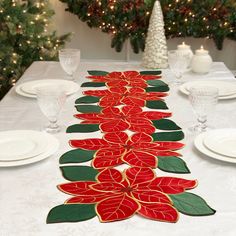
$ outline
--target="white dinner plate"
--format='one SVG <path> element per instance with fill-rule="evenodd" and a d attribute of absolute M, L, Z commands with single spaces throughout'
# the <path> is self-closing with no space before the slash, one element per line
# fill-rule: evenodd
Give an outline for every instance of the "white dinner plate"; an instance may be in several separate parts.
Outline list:
<path fill-rule="evenodd" d="M 15 89 L 17 93 L 23 96 L 34 98 L 36 98 L 36 89 L 42 86 L 46 86 L 46 85 L 50 86 L 54 86 L 63 87 L 61 88 L 65 89 L 66 95 L 70 95 L 77 92 L 79 89 L 79 85 L 76 83 L 72 81 L 65 80 L 49 79 L 46 79 L 42 80 L 37 80 L 26 82 L 17 86 L 16 87 Z"/>
<path fill-rule="evenodd" d="M 210 131 L 206 134 L 204 139 L 203 142 L 206 147 L 212 151 L 217 153 L 220 154 L 231 157 L 236 158 L 236 129 L 217 129 L 219 130 L 214 130 Z"/>
<path fill-rule="evenodd" d="M 7 161 L 0 161 L 0 167 L 9 167 L 20 166 L 34 163 L 40 161 L 49 157 L 57 151 L 59 147 L 59 142 L 55 137 L 50 134 L 42 132 L 40 133 L 42 133 L 47 144 L 47 148 L 46 148 L 45 152 L 40 153 L 40 154 L 30 158 L 19 160 L 11 161 L 5 162 Z"/>
<path fill-rule="evenodd" d="M 46 151 L 47 145 L 45 138 L 45 135 L 42 134 L 42 132 L 27 130 L 14 130 L 10 131 L 6 131 L 0 132 L 0 161 L 15 161 L 30 158 L 40 154 Z"/>
<path fill-rule="evenodd" d="M 207 148 L 205 146 L 203 142 L 204 139 L 207 132 L 206 132 L 199 134 L 196 138 L 195 137 L 194 144 L 198 151 L 199 151 L 209 157 L 214 159 L 226 162 L 232 163 L 236 163 L 236 158 L 229 157 L 213 152 Z"/>
<path fill-rule="evenodd" d="M 193 81 L 187 82 L 183 84 L 179 87 L 179 90 L 183 93 L 187 95 L 189 95 L 189 92 L 190 88 L 197 85 L 197 86 L 201 85 L 202 86 L 211 86 L 216 87 L 219 91 L 219 100 L 228 99 L 236 98 L 236 82 L 222 81 L 210 80 L 206 80 L 204 81 Z"/>

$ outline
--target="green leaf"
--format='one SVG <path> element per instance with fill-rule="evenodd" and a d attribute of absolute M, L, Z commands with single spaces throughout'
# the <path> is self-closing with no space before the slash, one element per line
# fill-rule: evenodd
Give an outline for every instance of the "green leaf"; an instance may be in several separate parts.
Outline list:
<path fill-rule="evenodd" d="M 98 76 L 104 76 L 108 74 L 110 72 L 105 71 L 93 70 L 89 70 L 88 73 L 89 75 Z"/>
<path fill-rule="evenodd" d="M 72 125 L 67 128 L 66 133 L 84 133 L 95 132 L 99 130 L 99 125 L 97 124 L 74 124 L 76 125 Z"/>
<path fill-rule="evenodd" d="M 78 112 L 85 113 L 98 113 L 100 112 L 102 108 L 98 106 L 94 105 L 77 105 L 75 106 Z"/>
<path fill-rule="evenodd" d="M 179 141 L 183 139 L 184 139 L 184 133 L 181 131 L 177 131 L 173 132 L 158 132 L 151 135 L 152 136 L 154 141 Z"/>
<path fill-rule="evenodd" d="M 59 163 L 61 164 L 74 163 L 81 163 L 86 162 L 92 160 L 94 155 L 97 152 L 95 151 L 91 151 L 79 149 L 75 149 L 70 151 L 69 151 L 64 154 L 60 157 Z"/>
<path fill-rule="evenodd" d="M 60 167 L 61 170 L 64 178 L 70 181 L 80 181 L 80 180 L 84 181 L 91 180 L 91 181 L 96 180 L 95 178 L 98 173 L 99 172 L 95 169 L 91 167 L 87 166 L 64 166 Z"/>
<path fill-rule="evenodd" d="M 54 223 L 73 222 L 78 222 L 88 220 L 95 217 L 96 216 L 95 205 L 96 204 L 63 204 L 65 205 L 60 205 L 55 207 L 51 209 L 47 217 L 47 223 Z"/>
<path fill-rule="evenodd" d="M 158 86 L 156 87 L 148 87 L 145 89 L 147 93 L 148 92 L 165 92 L 169 91 L 169 87 L 167 86 Z"/>
<path fill-rule="evenodd" d="M 146 103 L 146 107 L 150 108 L 151 109 L 168 109 L 168 108 L 165 102 L 163 101 L 157 100 L 153 100 L 155 101 L 147 101 Z"/>
<path fill-rule="evenodd" d="M 166 83 L 161 80 L 147 80 L 148 85 L 158 87 L 168 86 Z"/>
<path fill-rule="evenodd" d="M 81 87 L 104 87 L 105 85 L 105 83 L 101 82 L 86 82 L 82 84 Z"/>
<path fill-rule="evenodd" d="M 177 174 L 183 173 L 183 174 L 187 173 L 191 173 L 186 164 L 183 160 L 177 157 L 172 156 L 168 157 L 166 157 L 158 156 L 158 168 L 164 171 L 172 173 L 179 173 Z"/>
<path fill-rule="evenodd" d="M 171 120 L 167 119 L 162 119 L 158 120 L 152 120 L 153 125 L 158 129 L 163 130 L 179 130 L 181 129 L 176 123 Z"/>
<path fill-rule="evenodd" d="M 192 193 L 189 193 L 185 192 L 185 193 L 173 195 L 169 195 L 172 200 L 174 204 L 174 207 L 178 209 L 177 210 L 184 214 L 192 216 L 202 216 L 211 215 L 215 214 L 216 211 L 209 206 L 204 199 L 203 199 L 199 196 Z"/>
<path fill-rule="evenodd" d="M 75 102 L 76 104 L 85 103 L 95 103 L 99 102 L 100 98 L 99 97 L 91 96 L 85 96 L 78 98 Z"/>
<path fill-rule="evenodd" d="M 159 75 L 163 72 L 159 70 L 154 70 L 156 71 L 140 71 L 140 74 L 143 75 Z"/>

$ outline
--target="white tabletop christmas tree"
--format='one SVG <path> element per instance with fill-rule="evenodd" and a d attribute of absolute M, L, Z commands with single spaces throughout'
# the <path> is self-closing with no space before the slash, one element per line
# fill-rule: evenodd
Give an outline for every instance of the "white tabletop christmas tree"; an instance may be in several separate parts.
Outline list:
<path fill-rule="evenodd" d="M 157 0 L 154 4 L 148 30 L 143 58 L 143 62 L 142 63 L 144 67 L 151 68 L 160 68 L 160 69 L 169 67 L 168 66 L 167 46 L 164 27 L 163 15 L 161 7 L 160 2 Z"/>

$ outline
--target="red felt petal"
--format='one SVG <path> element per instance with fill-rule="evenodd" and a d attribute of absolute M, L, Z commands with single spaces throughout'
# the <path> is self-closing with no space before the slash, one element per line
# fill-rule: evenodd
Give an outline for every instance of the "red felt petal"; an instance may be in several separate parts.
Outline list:
<path fill-rule="evenodd" d="M 185 190 L 195 188 L 197 184 L 197 181 L 195 180 L 188 180 L 180 178 L 170 177 L 157 177 L 159 178 L 155 178 L 147 187 L 149 189 L 157 190 L 168 194 L 176 194 L 184 192 Z M 143 185 L 142 187 L 144 187 Z"/>
<path fill-rule="evenodd" d="M 111 107 L 107 107 L 103 109 L 101 113 L 102 113 L 102 117 L 99 113 L 99 117 L 106 118 L 114 118 L 121 114 L 122 114 L 120 110 L 118 109 L 120 108 Z"/>
<path fill-rule="evenodd" d="M 115 72 L 110 72 L 107 76 L 107 77 L 115 79 L 119 79 L 122 75 L 122 72 L 118 72 L 114 71 Z"/>
<path fill-rule="evenodd" d="M 102 81 L 106 79 L 106 76 L 100 76 L 92 75 L 90 76 L 86 76 L 86 78 L 94 80 L 98 80 Z"/>
<path fill-rule="evenodd" d="M 136 77 L 140 75 L 140 73 L 136 71 L 126 71 L 122 73 L 125 78 L 132 78 Z"/>
<path fill-rule="evenodd" d="M 167 93 L 161 92 L 148 92 L 145 94 L 146 98 L 150 98 L 149 99 L 153 97 L 153 98 L 156 97 L 164 97 L 168 95 Z"/>
<path fill-rule="evenodd" d="M 143 112 L 137 115 L 138 117 L 142 118 L 146 118 L 152 120 L 157 120 L 169 117 L 173 114 L 169 112 L 165 112 L 149 111 L 145 111 L 147 112 Z"/>
<path fill-rule="evenodd" d="M 127 179 L 132 186 L 136 184 L 145 182 L 150 181 L 154 179 L 155 175 L 152 169 L 150 168 L 130 167 L 132 168 L 128 168 L 125 172 L 125 175 Z"/>
<path fill-rule="evenodd" d="M 91 188 L 95 190 L 95 191 L 104 192 L 121 192 L 121 191 L 124 187 L 121 183 L 113 182 L 102 182 L 100 183 L 96 183 L 92 185 L 91 184 Z"/>
<path fill-rule="evenodd" d="M 107 95 L 109 96 L 105 96 L 100 99 L 99 104 L 100 107 L 103 107 L 116 106 L 121 104 L 121 99 L 123 98 L 119 95 Z"/>
<path fill-rule="evenodd" d="M 151 123 L 149 120 L 145 119 L 135 119 L 134 118 L 126 120 L 128 121 L 130 125 L 129 129 L 134 132 L 137 132 L 150 134 L 154 133 L 156 129 Z"/>
<path fill-rule="evenodd" d="M 100 182 L 117 182 L 119 183 L 123 181 L 123 177 L 120 171 L 117 170 L 112 168 L 113 169 L 108 168 L 110 169 L 106 169 L 101 172 L 97 175 L 97 180 Z"/>
<path fill-rule="evenodd" d="M 126 149 L 122 148 L 116 148 L 111 149 L 107 148 L 108 149 L 100 149 L 97 153 L 96 151 L 95 157 L 92 162 L 92 166 L 95 168 L 99 169 L 104 168 L 113 167 L 118 165 L 123 164 L 123 160 L 121 158 Z"/>
<path fill-rule="evenodd" d="M 114 119 L 109 121 L 103 122 L 100 126 L 101 130 L 104 132 L 113 132 L 124 131 L 129 128 L 129 124 L 126 122 L 122 120 L 118 119 Z"/>
<path fill-rule="evenodd" d="M 132 166 L 143 167 L 147 167 L 156 168 L 157 166 L 157 158 L 153 155 L 146 152 L 138 151 L 137 151 L 134 150 L 129 152 L 122 157 L 123 161 Z"/>
<path fill-rule="evenodd" d="M 102 97 L 110 94 L 110 91 L 108 90 L 86 90 L 88 91 L 84 91 L 83 94 L 89 96 L 91 96 Z"/>
<path fill-rule="evenodd" d="M 141 108 L 138 106 L 124 106 L 123 108 L 122 106 L 122 111 L 125 116 L 133 116 L 142 112 L 142 108 Z"/>
<path fill-rule="evenodd" d="M 78 114 L 74 115 L 76 118 L 84 120 L 97 120 L 95 121 L 100 120 L 102 119 L 98 117 L 98 113 L 86 113 L 82 114 Z"/>
<path fill-rule="evenodd" d="M 99 202 L 102 200 L 107 198 L 110 197 L 110 193 L 100 193 L 100 195 L 94 196 L 87 195 L 81 196 L 76 196 L 67 200 L 66 203 L 67 204 L 79 204 L 77 203 L 84 204 L 91 204 Z"/>
<path fill-rule="evenodd" d="M 148 87 L 148 86 L 145 80 L 140 79 L 135 81 L 133 80 L 134 81 L 130 80 L 129 82 L 129 86 L 134 87 L 144 88 Z"/>
<path fill-rule="evenodd" d="M 151 80 L 160 79 L 161 77 L 162 76 L 154 75 L 142 75 L 142 79 L 145 80 Z"/>
<path fill-rule="evenodd" d="M 129 138 L 129 136 L 124 132 L 116 132 L 114 133 L 109 133 L 105 134 L 103 138 L 108 142 L 114 143 L 117 144 L 121 144 L 125 145 L 127 142 Z"/>
<path fill-rule="evenodd" d="M 144 217 L 149 219 L 161 221 L 170 222 L 172 223 L 177 222 L 178 218 L 178 213 L 176 209 L 170 205 L 165 203 L 143 203 L 142 201 L 140 211 L 139 209 L 138 214 L 142 215 Z"/>
<path fill-rule="evenodd" d="M 150 150 L 146 150 L 147 152 L 152 154 L 156 156 L 161 156 L 165 157 L 170 156 L 175 156 L 179 157 L 177 156 L 182 156 L 181 154 L 176 152 L 170 151 L 164 151 L 162 150 L 158 151 L 152 150 L 148 149 Z"/>
<path fill-rule="evenodd" d="M 146 142 L 147 143 L 152 142 L 153 140 L 151 136 L 145 133 L 135 133 L 137 134 L 133 134 L 131 137 L 131 141 L 134 143 Z"/>
<path fill-rule="evenodd" d="M 129 90 L 129 94 L 132 95 L 141 94 L 145 94 L 146 93 L 144 88 L 136 87 L 133 88 L 132 86 Z"/>
<path fill-rule="evenodd" d="M 145 100 L 141 99 L 143 98 L 134 97 L 128 96 L 130 97 L 126 97 L 121 100 L 122 103 L 129 106 L 137 106 L 144 107 L 145 105 Z"/>
<path fill-rule="evenodd" d="M 106 83 L 106 86 L 111 88 L 114 87 L 119 87 L 123 86 L 123 87 L 128 85 L 128 82 L 124 80 L 115 79 L 117 80 L 112 80 Z"/>
<path fill-rule="evenodd" d="M 78 181 L 76 182 L 72 182 L 59 185 L 58 184 L 58 189 L 65 193 L 73 195 L 96 195 L 100 193 L 96 191 L 95 191 L 90 188 L 91 185 L 97 183 L 93 181 Z"/>
<path fill-rule="evenodd" d="M 122 194 L 122 195 L 109 198 L 102 201 L 97 204 L 96 208 L 99 218 L 101 222 L 109 222 L 127 219 L 133 215 L 139 210 L 140 206 L 137 202 L 130 197 L 125 194 Z"/>
<path fill-rule="evenodd" d="M 140 150 L 145 150 L 149 151 L 149 149 L 152 153 L 154 151 L 169 150 L 176 150 L 181 148 L 185 145 L 184 144 L 176 142 L 148 142 L 150 143 L 139 141 L 141 142 L 134 143 L 133 146 L 135 148 L 142 149 Z"/>
<path fill-rule="evenodd" d="M 134 190 L 133 192 L 132 190 L 132 195 L 139 201 L 153 203 L 165 203 L 172 204 L 172 202 L 168 196 L 168 195 L 165 194 L 160 192 L 160 191 L 141 190 L 140 190 Z"/>
<path fill-rule="evenodd" d="M 110 91 L 113 95 L 113 93 L 124 94 L 128 92 L 128 89 L 126 87 L 122 86 L 117 86 L 109 88 Z"/>
<path fill-rule="evenodd" d="M 79 123 L 84 124 L 100 124 L 101 122 L 105 122 L 103 120 L 99 119 L 95 120 L 85 120 Z"/>
<path fill-rule="evenodd" d="M 70 140 L 69 142 L 71 146 L 75 148 L 79 148 L 87 150 L 97 150 L 103 148 L 112 146 L 108 143 L 108 142 L 102 139 L 94 138 L 96 139 L 92 139 L 76 140 Z"/>

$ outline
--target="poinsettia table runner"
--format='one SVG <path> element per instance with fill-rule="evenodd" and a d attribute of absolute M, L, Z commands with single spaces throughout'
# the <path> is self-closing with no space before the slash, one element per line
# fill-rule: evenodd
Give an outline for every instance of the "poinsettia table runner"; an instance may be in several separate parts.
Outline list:
<path fill-rule="evenodd" d="M 168 96 L 169 88 L 167 84 L 161 80 L 161 71 L 134 71 L 112 72 L 92 70 L 87 77 L 90 81 L 83 83 L 81 87 L 87 87 L 83 97 L 78 98 L 75 102 L 75 108 L 77 112 L 74 116 L 78 119 L 78 123 L 67 127 L 67 133 L 78 133 L 78 139 L 72 139 L 69 143 L 73 149 L 62 155 L 60 159 L 61 169 L 64 178 L 70 182 L 58 184 L 58 189 L 68 195 L 66 202 L 61 205 L 55 207 L 48 213 L 47 223 L 72 222 L 85 221 L 97 216 L 100 222 L 110 222 L 124 220 L 136 215 L 152 220 L 171 222 L 177 222 L 181 213 L 191 216 L 203 216 L 212 215 L 216 212 L 206 203 L 204 199 L 194 193 L 189 191 L 197 186 L 197 180 L 178 177 L 178 174 L 188 174 L 190 171 L 179 150 L 184 147 L 183 141 L 184 135 L 181 129 L 171 118 L 172 114 L 165 102 L 165 97 Z M 103 138 L 94 138 L 92 132 L 101 132 Z M 83 139 L 83 133 L 91 133 L 91 138 Z M 167 172 L 165 176 L 158 176 L 159 170 Z M 168 172 L 176 175 L 168 176 Z M 87 165 L 90 160 L 90 166 Z"/>

